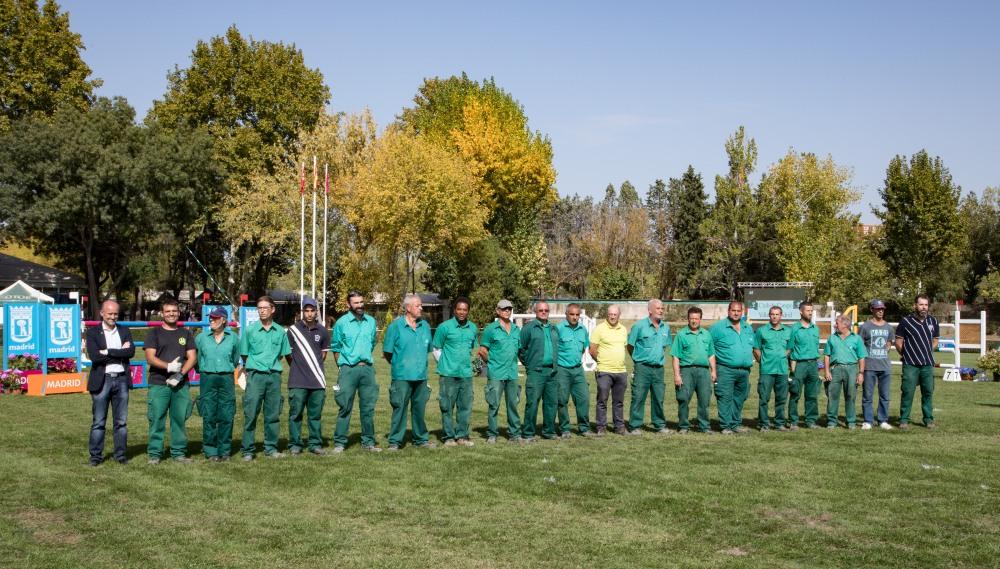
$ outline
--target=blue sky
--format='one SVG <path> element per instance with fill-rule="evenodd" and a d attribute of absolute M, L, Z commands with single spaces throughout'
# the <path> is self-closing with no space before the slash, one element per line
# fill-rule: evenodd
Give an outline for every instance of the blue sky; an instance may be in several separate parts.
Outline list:
<path fill-rule="evenodd" d="M 104 84 L 100 94 L 125 96 L 141 116 L 165 90 L 165 75 L 174 65 L 187 66 L 195 41 L 222 34 L 231 23 L 255 39 L 293 43 L 303 51 L 307 65 L 320 68 L 332 92 L 331 111 L 355 112 L 368 106 L 382 126 L 410 104 L 423 78 L 467 72 L 472 78 L 492 77 L 524 105 L 531 127 L 552 137 L 559 194 L 603 195 L 604 186 L 628 179 L 642 192 L 657 178 L 677 177 L 692 163 L 712 189 L 714 176 L 727 170 L 723 142 L 741 123 L 758 143 L 760 158 L 756 178 L 791 148 L 826 155 L 854 171 L 853 184 L 864 196 L 854 209 L 870 222 L 888 161 L 896 154 L 911 154 L 923 148 L 942 158 L 965 193 L 1000 184 L 1000 33 L 1000 2 L 795 2 L 791 1 L 673 2 L 319 2 L 201 1 L 144 2 L 63 0 L 74 30 L 84 37 L 86 61 Z"/>

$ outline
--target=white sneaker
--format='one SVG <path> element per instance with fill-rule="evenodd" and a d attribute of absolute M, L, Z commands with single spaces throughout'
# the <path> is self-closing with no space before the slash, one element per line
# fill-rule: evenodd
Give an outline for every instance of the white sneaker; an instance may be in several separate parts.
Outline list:
<path fill-rule="evenodd" d="M 891 430 L 893 427 L 887 422 L 883 422 L 880 424 L 880 428 L 884 430 Z"/>
<path fill-rule="evenodd" d="M 862 424 L 861 429 L 864 430 L 871 430 L 872 427 L 871 423 L 866 422 Z"/>

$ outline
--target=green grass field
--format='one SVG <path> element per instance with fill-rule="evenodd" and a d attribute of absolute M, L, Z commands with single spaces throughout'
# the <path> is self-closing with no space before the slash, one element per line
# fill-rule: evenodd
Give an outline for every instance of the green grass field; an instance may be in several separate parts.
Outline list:
<path fill-rule="evenodd" d="M 357 414 L 350 448 L 342 455 L 214 464 L 200 458 L 201 420 L 196 415 L 187 423 L 195 464 L 146 465 L 145 390 L 131 392 L 129 465 L 86 466 L 91 397 L 67 394 L 42 399 L 0 395 L 0 568 L 238 567 L 359 567 L 1000 567 L 1000 383 L 938 383 L 934 399 L 939 430 L 848 431 L 844 429 L 708 437 L 704 435 L 583 438 L 532 445 L 484 444 L 485 408 L 482 379 L 476 378 L 475 448 L 404 449 L 398 453 L 369 454 L 358 451 Z M 386 365 L 377 368 L 382 386 L 376 418 L 379 441 L 384 447 L 389 418 Z M 325 436 L 330 438 L 336 411 L 331 392 L 326 401 Z M 432 431 L 440 430 L 440 414 L 433 396 L 426 415 Z M 743 414 L 749 426 L 756 414 L 755 379 Z M 898 413 L 898 367 L 892 391 L 892 415 Z M 676 420 L 676 403 L 668 386 L 667 417 Z M 283 415 L 281 449 L 288 428 Z"/>

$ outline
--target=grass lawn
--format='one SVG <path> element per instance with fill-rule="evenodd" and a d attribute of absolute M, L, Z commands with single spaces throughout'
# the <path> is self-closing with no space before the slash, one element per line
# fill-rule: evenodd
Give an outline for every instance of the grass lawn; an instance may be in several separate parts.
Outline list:
<path fill-rule="evenodd" d="M 1000 383 L 938 383 L 934 399 L 939 430 L 848 431 L 844 429 L 709 437 L 705 435 L 583 438 L 525 446 L 484 444 L 485 410 L 482 379 L 476 378 L 474 419 L 476 447 L 370 454 L 359 451 L 356 410 L 351 445 L 343 455 L 214 464 L 200 458 L 201 420 L 196 415 L 187 423 L 195 464 L 146 465 L 145 389 L 131 392 L 129 464 L 86 467 L 90 396 L 0 397 L 0 568 L 237 567 L 396 567 L 1000 567 Z M 384 446 L 390 415 L 385 363 L 377 367 L 382 388 L 376 416 L 379 443 Z M 327 439 L 332 433 L 336 408 L 330 391 L 324 421 Z M 756 410 L 755 377 L 743 416 L 752 427 Z M 433 395 L 427 413 L 429 427 L 439 435 L 440 415 Z M 894 370 L 891 413 L 898 413 L 898 366 Z M 673 422 L 678 407 L 668 386 L 666 415 Z M 287 404 L 280 447 L 285 448 Z M 243 417 L 238 410 L 236 425 L 237 439 Z"/>

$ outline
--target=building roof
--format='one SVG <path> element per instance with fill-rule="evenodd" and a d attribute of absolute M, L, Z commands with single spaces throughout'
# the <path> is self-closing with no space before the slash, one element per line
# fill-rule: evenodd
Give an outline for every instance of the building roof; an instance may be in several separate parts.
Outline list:
<path fill-rule="evenodd" d="M 6 287 L 19 280 L 36 289 L 52 291 L 56 290 L 61 291 L 86 290 L 86 282 L 81 276 L 8 255 L 0 253 L 0 287 Z"/>

